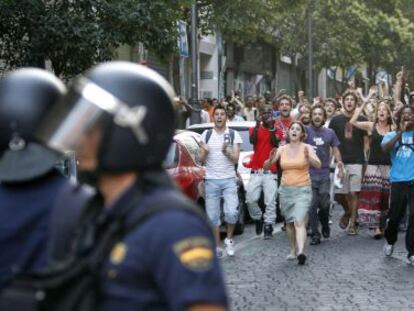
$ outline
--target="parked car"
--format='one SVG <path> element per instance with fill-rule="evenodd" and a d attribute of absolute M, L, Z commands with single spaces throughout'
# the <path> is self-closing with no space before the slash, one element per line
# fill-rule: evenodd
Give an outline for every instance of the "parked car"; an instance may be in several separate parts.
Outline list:
<path fill-rule="evenodd" d="M 169 174 L 175 181 L 181 190 L 190 198 L 204 208 L 205 204 L 204 195 L 204 188 L 205 168 L 199 160 L 199 145 L 198 143 L 201 139 L 201 135 L 192 131 L 182 131 L 175 135 L 166 159 L 164 162 L 164 166 Z M 238 176 L 237 185 L 238 183 L 239 207 L 239 220 L 236 226 L 235 234 L 239 234 L 243 233 L 244 229 L 245 220 L 247 213 L 245 201 L 245 192 L 243 183 L 239 175 Z"/>
<path fill-rule="evenodd" d="M 180 132 L 174 136 L 173 140 L 166 158 L 164 162 L 164 167 L 183 192 L 190 198 L 199 204 L 203 204 L 204 200 L 204 186 L 205 168 L 203 167 L 198 159 L 198 152 L 199 146 L 197 142 L 200 138 L 199 134 L 188 132 Z"/>

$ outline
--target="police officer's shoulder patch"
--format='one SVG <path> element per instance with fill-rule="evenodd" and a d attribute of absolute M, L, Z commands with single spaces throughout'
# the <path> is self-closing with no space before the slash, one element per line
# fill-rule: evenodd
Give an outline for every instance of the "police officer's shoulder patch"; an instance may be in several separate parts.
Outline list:
<path fill-rule="evenodd" d="M 115 244 L 111 251 L 110 257 L 110 261 L 114 264 L 118 264 L 122 262 L 125 258 L 127 251 L 127 245 L 121 242 Z"/>
<path fill-rule="evenodd" d="M 173 247 L 174 252 L 182 265 L 186 267 L 187 269 L 195 271 L 203 271 L 207 270 L 212 266 L 214 255 L 211 242 L 208 238 L 200 236 L 196 236 L 194 237 L 190 237 L 179 241 L 174 244 Z"/>

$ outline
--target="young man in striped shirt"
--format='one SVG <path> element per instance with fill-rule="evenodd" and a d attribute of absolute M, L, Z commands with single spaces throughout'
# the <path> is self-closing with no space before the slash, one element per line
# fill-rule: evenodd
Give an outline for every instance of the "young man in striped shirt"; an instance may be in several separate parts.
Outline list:
<path fill-rule="evenodd" d="M 200 159 L 204 162 L 206 167 L 205 188 L 205 202 L 207 214 L 213 226 L 216 239 L 218 256 L 222 255 L 222 249 L 219 247 L 220 243 L 220 236 L 219 227 L 221 223 L 220 214 L 220 200 L 222 196 L 224 200 L 224 219 L 227 224 L 227 237 L 224 242 L 227 254 L 230 256 L 234 256 L 234 251 L 233 232 L 238 219 L 238 200 L 235 165 L 238 162 L 242 140 L 238 132 L 228 129 L 226 124 L 227 120 L 226 111 L 224 107 L 219 105 L 214 108 L 213 115 L 214 126 L 212 130 L 207 130 L 203 132 L 200 144 Z"/>

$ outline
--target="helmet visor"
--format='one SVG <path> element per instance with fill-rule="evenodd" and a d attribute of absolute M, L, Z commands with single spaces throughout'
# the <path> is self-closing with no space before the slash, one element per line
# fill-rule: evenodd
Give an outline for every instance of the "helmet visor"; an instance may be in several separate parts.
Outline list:
<path fill-rule="evenodd" d="M 116 98 L 98 86 L 84 79 L 80 79 L 75 86 L 65 97 L 63 100 L 56 104 L 46 117 L 39 130 L 37 137 L 51 148 L 62 151 L 74 150 L 81 138 L 91 130 L 101 123 L 103 119 L 117 110 L 118 103 Z"/>

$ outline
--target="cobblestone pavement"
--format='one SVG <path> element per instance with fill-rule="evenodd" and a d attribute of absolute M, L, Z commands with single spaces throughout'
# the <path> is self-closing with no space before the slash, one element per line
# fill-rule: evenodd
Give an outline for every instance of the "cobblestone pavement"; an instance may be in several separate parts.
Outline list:
<path fill-rule="evenodd" d="M 309 238 L 305 250 L 308 257 L 305 266 L 298 266 L 297 261 L 289 261 L 285 259 L 289 251 L 287 236 L 278 226 L 272 240 L 266 240 L 255 236 L 253 225 L 247 225 L 244 234 L 235 238 L 236 246 L 236 256 L 221 258 L 232 310 L 376 310 L 414 310 L 414 267 L 406 264 L 405 260 L 406 256 L 404 240 L 405 234 L 400 234 L 392 258 L 384 258 L 382 251 L 384 240 L 374 240 L 368 233 L 363 231 L 357 236 L 349 236 L 337 226 L 341 208 L 337 206 L 333 211 L 333 223 L 331 227 L 331 237 L 316 246 L 309 246 Z"/>

